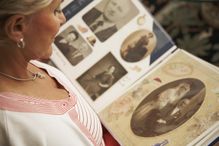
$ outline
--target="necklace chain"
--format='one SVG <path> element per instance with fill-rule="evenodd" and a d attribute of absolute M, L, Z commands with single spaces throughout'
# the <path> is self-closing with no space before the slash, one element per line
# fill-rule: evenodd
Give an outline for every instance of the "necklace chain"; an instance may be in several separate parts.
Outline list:
<path fill-rule="evenodd" d="M 6 77 L 19 81 L 33 81 L 37 78 L 44 79 L 45 77 L 45 75 L 39 72 L 34 73 L 28 70 L 32 75 L 32 77 L 30 78 L 18 78 L 7 74 L 2 72 L 0 72 L 0 74 Z"/>

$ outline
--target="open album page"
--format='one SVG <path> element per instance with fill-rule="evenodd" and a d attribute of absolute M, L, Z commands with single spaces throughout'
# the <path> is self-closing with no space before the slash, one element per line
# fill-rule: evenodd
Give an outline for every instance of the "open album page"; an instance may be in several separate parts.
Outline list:
<path fill-rule="evenodd" d="M 123 93 L 123 91 L 135 82 L 146 73 L 161 60 L 170 54 L 176 47 L 170 38 L 163 30 L 160 26 L 147 11 L 140 1 L 136 0 L 76 0 L 72 1 L 64 1 L 63 6 L 63 11 L 67 19 L 67 21 L 62 27 L 53 44 L 54 52 L 51 58 L 55 65 L 66 74 L 82 95 L 83 95 L 96 111 L 99 111 L 104 108 L 107 104 L 111 103 L 114 99 Z"/>
<path fill-rule="evenodd" d="M 176 146 L 184 146 L 189 144 L 196 139 L 202 140 L 207 135 L 211 134 L 219 124 L 219 71 L 213 68 L 205 63 L 201 62 L 182 50 L 178 49 L 143 78 L 137 83 L 127 90 L 126 93 L 115 100 L 108 106 L 102 110 L 99 114 L 102 121 L 107 128 L 122 145 L 129 146 L 140 146 L 144 145 L 153 146 L 163 145 Z"/>

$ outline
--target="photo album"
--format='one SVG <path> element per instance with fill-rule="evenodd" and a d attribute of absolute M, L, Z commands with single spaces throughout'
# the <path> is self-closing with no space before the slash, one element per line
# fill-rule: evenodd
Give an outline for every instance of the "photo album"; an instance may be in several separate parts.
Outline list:
<path fill-rule="evenodd" d="M 166 32 L 147 10 L 140 0 L 66 0 L 62 2 L 63 13 L 66 17 L 66 22 L 62 26 L 53 44 L 53 53 L 51 57 L 50 63 L 64 73 L 69 79 L 75 87 L 80 95 L 84 97 L 97 114 L 105 127 L 120 144 L 126 146 L 193 146 L 213 145 L 218 144 L 219 130 L 219 68 L 177 47 Z"/>

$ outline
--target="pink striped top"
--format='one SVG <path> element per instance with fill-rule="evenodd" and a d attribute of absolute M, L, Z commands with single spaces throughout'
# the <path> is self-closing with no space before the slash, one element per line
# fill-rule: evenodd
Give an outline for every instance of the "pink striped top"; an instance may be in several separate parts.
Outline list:
<path fill-rule="evenodd" d="M 82 142 L 88 140 L 84 143 L 89 143 L 96 146 L 104 146 L 102 135 L 102 129 L 101 124 L 96 114 L 93 110 L 84 99 L 80 95 L 69 80 L 58 70 L 46 64 L 36 61 L 32 61 L 33 64 L 37 66 L 46 70 L 50 76 L 55 78 L 69 93 L 69 97 L 64 99 L 58 100 L 50 100 L 22 95 L 14 93 L 8 92 L 4 92 L 0 93 L 0 108 L 2 112 L 7 111 L 2 115 L 6 115 L 8 121 L 4 123 L 0 123 L 0 126 L 5 125 L 5 127 L 9 126 L 10 121 L 10 117 L 9 112 L 16 112 L 16 115 L 20 114 L 26 114 L 30 115 L 30 114 L 39 116 L 39 114 L 44 116 L 39 120 L 42 120 L 45 115 L 54 116 L 61 116 L 64 120 L 56 123 L 58 129 L 64 129 L 69 125 L 66 125 L 70 123 L 70 127 L 74 127 L 74 124 L 76 128 L 71 129 L 76 131 L 75 133 L 82 136 Z M 56 138 L 62 140 L 62 136 L 65 137 L 71 136 L 71 134 L 66 132 L 67 133 L 62 133 Z M 45 123 L 45 127 L 47 127 L 52 123 Z M 6 121 L 5 118 L 1 119 L 1 114 L 0 116 L 0 121 Z M 9 131 L 8 137 L 14 137 L 10 135 L 10 130 Z M 49 133 L 48 135 L 53 135 L 53 133 Z M 42 128 L 44 126 L 41 122 Z M 66 129 L 67 132 L 70 129 Z M 75 137 L 72 137 L 71 141 Z M 10 128 L 5 128 L 9 130 Z M 18 121 L 21 119 L 17 119 Z M 54 123 L 56 122 L 54 119 Z M 1 146 L 1 140 L 0 143 Z"/>

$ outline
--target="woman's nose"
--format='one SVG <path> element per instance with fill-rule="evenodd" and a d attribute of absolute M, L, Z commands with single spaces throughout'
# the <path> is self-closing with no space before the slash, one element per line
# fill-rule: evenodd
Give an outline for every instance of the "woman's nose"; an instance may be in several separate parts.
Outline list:
<path fill-rule="evenodd" d="M 66 22 L 66 18 L 63 12 L 61 14 L 60 12 L 60 17 L 61 25 L 62 25 Z"/>

